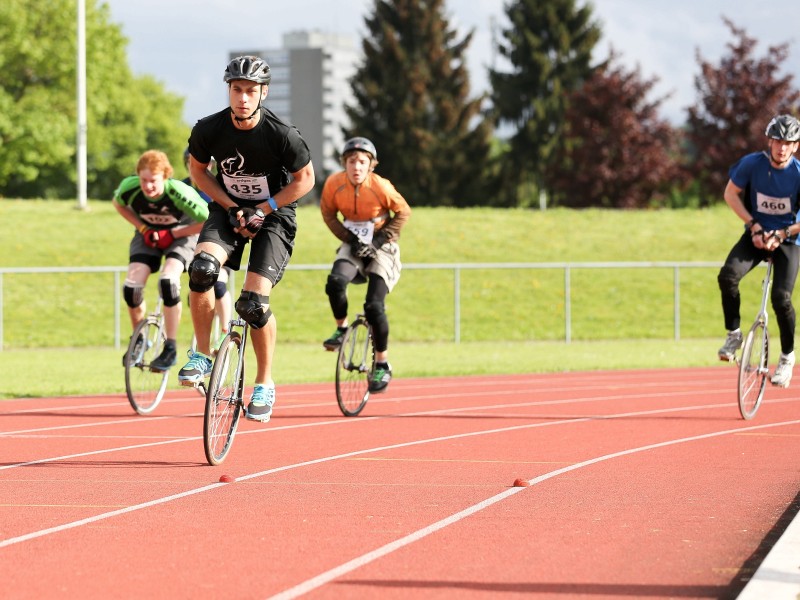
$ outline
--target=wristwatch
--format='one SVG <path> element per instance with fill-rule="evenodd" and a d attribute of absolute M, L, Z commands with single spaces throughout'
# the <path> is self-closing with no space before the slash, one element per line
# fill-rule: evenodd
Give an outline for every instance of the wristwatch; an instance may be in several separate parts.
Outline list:
<path fill-rule="evenodd" d="M 785 235 L 785 240 L 788 240 L 791 236 L 792 235 L 790 232 L 790 227 L 787 227 L 783 230 Z"/>

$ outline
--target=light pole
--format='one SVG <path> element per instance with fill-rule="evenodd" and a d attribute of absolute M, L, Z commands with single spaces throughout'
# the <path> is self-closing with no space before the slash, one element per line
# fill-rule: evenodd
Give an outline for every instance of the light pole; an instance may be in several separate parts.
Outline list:
<path fill-rule="evenodd" d="M 76 145 L 77 193 L 78 209 L 87 209 L 87 130 L 86 107 L 86 44 L 85 15 L 86 9 L 85 0 L 77 0 L 77 66 L 76 70 L 77 90 L 77 134 Z"/>

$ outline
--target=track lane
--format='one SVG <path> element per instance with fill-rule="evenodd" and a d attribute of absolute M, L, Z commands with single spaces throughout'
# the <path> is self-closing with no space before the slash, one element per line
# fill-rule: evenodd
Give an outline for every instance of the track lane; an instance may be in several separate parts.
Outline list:
<path fill-rule="evenodd" d="M 745 431 L 730 400 L 730 377 L 709 378 L 709 373 L 670 373 L 659 394 L 652 373 L 606 374 L 522 377 L 511 383 L 497 377 L 448 383 L 411 381 L 381 402 L 370 402 L 364 418 L 344 419 L 323 399 L 331 390 L 308 388 L 296 395 L 278 393 L 281 406 L 271 426 L 240 431 L 228 462 L 220 468 L 196 466 L 203 450 L 197 434 L 198 418 L 177 413 L 172 420 L 138 417 L 113 429 L 149 430 L 153 436 L 164 435 L 163 426 L 179 437 L 169 444 L 120 450 L 110 447 L 96 451 L 117 455 L 114 459 L 87 465 L 69 458 L 71 472 L 102 469 L 117 486 L 141 466 L 152 465 L 150 481 L 143 478 L 135 495 L 145 498 L 134 511 L 93 511 L 89 522 L 69 528 L 97 542 L 118 546 L 97 531 L 97 524 L 108 520 L 114 530 L 143 525 L 166 513 L 214 514 L 212 508 L 200 509 L 196 504 L 217 504 L 232 496 L 243 511 L 266 493 L 265 505 L 278 511 L 275 533 L 274 547 L 285 559 L 265 590 L 246 576 L 212 579 L 234 591 L 247 581 L 243 594 L 264 597 L 320 575 L 360 557 L 412 534 L 511 489 L 533 496 L 531 488 L 509 488 L 514 474 L 535 477 L 558 472 L 552 479 L 571 480 L 571 471 L 558 471 L 616 446 L 629 450 L 639 438 L 655 438 L 661 444 L 688 427 L 694 435 L 706 427 L 718 428 L 712 435 L 735 437 Z M 358 515 L 350 524 L 356 533 L 342 542 L 340 522 L 348 519 L 344 506 L 331 502 L 330 496 L 344 494 L 348 497 L 373 500 L 383 521 L 391 520 L 392 508 L 403 501 L 416 509 L 389 527 L 373 532 Z M 370 576 L 366 567 L 356 579 L 367 584 L 326 584 L 314 594 L 371 593 L 366 590 L 430 593 L 435 584 L 424 585 L 424 578 L 404 586 L 402 577 L 386 581 Z M 298 529 L 321 509 L 336 513 L 324 515 L 308 529 L 321 545 L 332 549 L 319 559 L 302 556 Z M 520 566 L 507 560 L 487 571 L 490 580 L 465 586 L 479 595 L 514 584 L 495 581 Z M 198 541 L 200 551 L 213 543 L 196 523 L 186 523 L 167 520 L 176 540 L 187 535 Z M 232 556 L 262 551 L 274 545 L 251 539 L 253 528 L 235 521 L 242 550 L 233 550 Z M 41 543 L 52 553 L 48 539 L 63 539 L 63 529 L 8 545 L 2 552 Z M 761 409 L 777 418 L 778 407 L 797 402 L 790 394 L 776 395 Z M 472 547 L 463 540 L 497 539 L 490 531 L 476 536 L 471 524 L 459 547 Z M 240 481 L 229 486 L 208 482 L 231 469 Z M 183 488 L 176 494 L 162 494 L 168 500 L 159 504 L 154 492 L 171 485 Z M 453 561 L 434 560 L 440 571 L 459 570 Z M 462 589 L 458 581 L 444 578 L 441 590 Z M 72 485 L 103 485 L 77 475 Z M 6 417 L 0 444 L 13 437 Z M 613 412 L 637 403 L 645 410 Z M 31 470 L 31 466 L 7 470 L 2 476 Z M 628 462 L 628 454 L 621 454 L 608 462 Z M 293 566 L 310 568 L 293 574 L 284 561 Z M 727 402 L 707 402 L 727 393 Z M 693 386 L 701 391 L 693 397 L 685 391 Z M 547 590 L 528 581 L 528 590 Z M 443 555 L 427 547 L 422 555 Z M 710 438 L 701 437 L 691 443 L 706 444 Z M 504 557 L 502 548 L 492 547 L 491 551 Z M 412 552 L 417 543 L 396 553 Z M 577 583 L 591 590 L 590 580 Z M 587 462 L 584 472 L 598 468 Z M 309 499 L 299 492 L 315 491 Z M 186 590 L 202 591 L 193 583 Z M 655 446 L 643 454 L 659 452 Z"/>

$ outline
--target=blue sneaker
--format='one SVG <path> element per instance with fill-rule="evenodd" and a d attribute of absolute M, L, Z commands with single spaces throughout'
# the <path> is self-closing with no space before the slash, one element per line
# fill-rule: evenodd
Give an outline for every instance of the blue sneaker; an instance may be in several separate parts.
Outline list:
<path fill-rule="evenodd" d="M 199 352 L 194 352 L 189 361 L 178 373 L 178 380 L 183 385 L 196 385 L 203 382 L 204 379 L 210 376 L 213 367 L 213 363 L 211 358 Z"/>
<path fill-rule="evenodd" d="M 272 407 L 275 401 L 275 388 L 260 384 L 255 385 L 251 400 L 247 408 L 246 415 L 247 419 L 259 421 L 265 423 L 269 421 L 271 417 Z"/>

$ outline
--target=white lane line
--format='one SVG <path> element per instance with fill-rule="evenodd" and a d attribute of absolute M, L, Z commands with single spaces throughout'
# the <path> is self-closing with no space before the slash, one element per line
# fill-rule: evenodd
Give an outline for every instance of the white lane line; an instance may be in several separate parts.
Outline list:
<path fill-rule="evenodd" d="M 269 597 L 269 600 L 289 600 L 308 593 L 336 579 L 453 524 L 517 493 L 530 488 L 522 487 L 514 487 L 423 528 L 342 564 L 275 595 Z M 800 424 L 800 420 L 775 423 L 710 433 L 657 443 L 608 454 L 574 464 L 530 479 L 530 487 L 560 475 L 605 461 L 668 446 L 732 434 L 744 430 L 751 430 L 790 425 Z"/>
<path fill-rule="evenodd" d="M 512 426 L 476 432 L 467 432 L 363 449 L 282 466 L 251 474 L 237 477 L 237 481 L 243 481 L 290 470 L 366 454 L 464 438 L 558 425 L 629 417 L 683 411 L 688 409 L 682 408 L 657 409 L 597 417 L 591 417 Z M 114 511 L 18 536 L 0 541 L 0 548 L 9 546 L 91 523 L 154 506 L 214 489 L 229 484 L 225 483 L 215 483 Z M 704 438 L 797 423 L 800 421 L 785 422 L 732 429 L 693 437 L 685 440 L 705 439 Z M 284 427 L 286 429 L 313 426 L 315 424 L 303 424 Z M 340 419 L 326 423 L 331 424 L 354 421 L 352 419 Z M 720 405 L 693 407 L 689 410 L 700 410 Z M 679 442 L 673 441 L 644 447 L 649 448 Z M 620 456 L 634 451 L 624 451 L 607 456 Z M 566 468 L 552 472 L 558 475 L 572 468 Z M 600 461 L 600 459 L 577 464 L 582 466 Z M 101 453 L 101 450 L 77 455 L 82 456 Z M 166 440 L 152 445 L 159 445 L 175 442 Z"/>
<path fill-rule="evenodd" d="M 631 395 L 621 394 L 552 400 L 538 400 L 524 403 L 504 404 L 494 404 L 483 407 L 468 407 L 462 406 L 416 413 L 409 413 L 368 418 L 391 418 L 432 414 L 441 414 L 479 410 L 494 410 L 498 408 L 554 405 L 558 404 L 585 403 L 613 400 L 633 400 L 647 398 L 661 398 L 666 395 L 663 391 Z M 138 423 L 145 424 L 152 421 L 200 417 L 204 413 L 189 413 L 187 414 L 121 418 L 111 421 L 107 421 L 15 430 L 0 431 L 0 438 L 14 436 L 25 433 L 36 433 L 69 429 Z M 452 398 L 486 397 L 486 392 L 462 392 L 450 394 L 433 394 L 386 399 L 385 401 L 395 404 L 399 402 L 423 400 L 427 401 Z M 282 406 L 276 409 L 276 414 L 290 410 L 323 406 L 330 406 L 330 401 L 325 403 Z M 515 390 L 511 391 L 492 391 L 493 397 L 507 396 L 530 395 L 531 390 Z M 670 392 L 668 397 L 697 396 L 697 389 L 681 392 Z M 704 391 L 703 395 L 721 394 L 730 395 L 730 389 L 724 389 Z M 780 403 L 800 400 L 799 396 L 791 398 L 770 400 L 771 403 Z M 559 391 L 548 388 L 549 395 Z M 359 417 L 359 420 L 364 420 L 368 417 Z"/>
<path fill-rule="evenodd" d="M 505 408 L 560 404 L 567 404 L 583 402 L 591 402 L 597 399 L 590 396 L 586 398 L 545 401 L 538 401 L 510 404 L 494 404 L 470 407 L 458 407 L 393 415 L 364 417 L 356 419 L 346 419 L 338 417 L 332 420 L 289 425 L 244 431 L 237 431 L 236 435 L 265 434 L 273 432 L 321 426 L 339 425 L 368 423 L 374 420 L 389 419 L 494 410 Z M 139 449 L 175 443 L 202 441 L 202 436 L 190 436 L 161 441 L 115 447 L 60 456 L 43 458 L 23 462 L 0 465 L 0 471 L 50 462 L 61 461 L 106 453 Z M 699 410 L 713 408 L 730 408 L 730 403 L 713 405 L 704 405 L 693 407 L 673 407 L 665 409 L 654 409 L 654 413 L 689 410 Z M 569 417 L 556 421 L 532 424 L 536 427 L 578 422 L 582 419 Z M 136 417 L 129 420 L 133 422 L 175 418 L 167 416 L 146 418 Z M 74 425 L 53 427 L 52 430 L 68 429 L 72 427 L 89 427 L 96 424 Z M 51 428 L 21 431 L 16 433 L 42 432 Z M 585 419 L 598 419 L 609 418 L 599 414 Z M 663 394 L 648 394 L 636 397 L 658 397 Z M 601 400 L 618 399 L 618 396 L 606 396 Z M 632 415 L 652 414 L 650 410 Z M 117 420 L 97 424 L 116 424 Z M 0 437 L 10 437 L 10 432 Z"/>
<path fill-rule="evenodd" d="M 237 431 L 236 435 L 267 434 L 273 432 L 313 427 L 368 423 L 374 420 L 461 413 L 470 413 L 476 411 L 489 411 L 509 408 L 592 402 L 596 400 L 612 400 L 629 397 L 616 395 L 596 398 L 592 397 L 572 399 L 537 401 L 509 404 L 493 404 L 481 406 L 450 408 L 382 416 L 362 417 L 355 419 L 345 419 L 338 416 L 332 420 L 280 426 L 246 431 Z M 115 447 L 61 456 L 51 457 L 4 465 L 0 465 L 0 471 L 50 462 L 69 460 L 87 456 L 146 448 L 175 443 L 202 441 L 202 436 L 190 436 L 139 444 Z M 720 404 L 656 409 L 628 414 L 632 416 L 639 416 L 649 414 L 661 414 L 665 412 L 699 410 L 731 407 L 730 402 Z M 567 424 L 586 420 L 612 418 L 620 418 L 626 414 L 617 415 L 598 415 L 582 418 L 563 418 L 557 421 L 518 426 L 523 428 Z M 90 427 L 94 425 L 115 424 L 119 421 L 110 421 L 105 423 L 61 426 L 53 427 L 52 430 L 68 429 L 72 427 Z M 171 416 L 137 418 L 129 419 L 134 422 L 176 418 Z M 641 394 L 635 398 L 660 397 L 664 394 Z M 52 428 L 20 431 L 14 433 L 22 433 L 47 431 Z M 793 402 L 795 399 L 772 400 L 771 403 Z M 0 437 L 10 437 L 12 433 L 8 432 Z M 688 391 L 683 395 L 694 395 Z M 671 394 L 672 398 L 682 394 Z"/>

